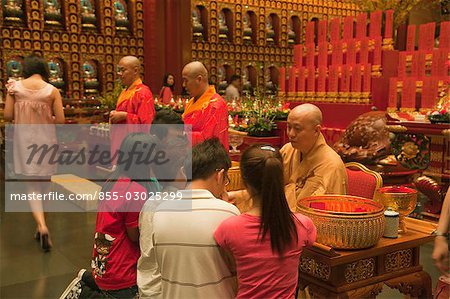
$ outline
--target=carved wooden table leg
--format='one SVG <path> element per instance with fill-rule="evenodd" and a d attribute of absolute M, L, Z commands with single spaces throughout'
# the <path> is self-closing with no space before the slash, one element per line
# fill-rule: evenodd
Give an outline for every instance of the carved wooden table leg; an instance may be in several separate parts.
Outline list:
<path fill-rule="evenodd" d="M 430 275 L 426 271 L 421 271 L 415 273 L 392 279 L 385 282 L 386 285 L 392 288 L 399 290 L 402 294 L 411 296 L 417 298 L 422 298 L 427 299 L 432 298 L 432 283 Z"/>
<path fill-rule="evenodd" d="M 366 299 L 374 299 L 381 292 L 383 287 L 383 283 L 379 283 L 375 284 L 366 286 L 356 289 L 341 293 L 335 293 L 324 288 L 313 284 L 309 284 L 309 292 L 312 299 L 326 299 L 330 298 L 341 299 L 349 299 L 353 298 Z"/>

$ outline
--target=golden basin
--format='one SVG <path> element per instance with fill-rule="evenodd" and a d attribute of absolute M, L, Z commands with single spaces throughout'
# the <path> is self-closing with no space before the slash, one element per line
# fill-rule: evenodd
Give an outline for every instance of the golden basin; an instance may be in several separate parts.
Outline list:
<path fill-rule="evenodd" d="M 316 242 L 339 249 L 359 249 L 371 247 L 378 243 L 384 232 L 385 225 L 384 208 L 381 204 L 365 198 L 345 195 L 325 195 L 321 196 L 314 196 L 301 199 L 297 202 L 297 212 L 310 217 L 317 229 L 317 238 Z"/>
<path fill-rule="evenodd" d="M 386 209 L 390 208 L 390 209 L 398 212 L 400 217 L 399 222 L 399 232 L 404 234 L 407 230 L 404 218 L 414 211 L 417 201 L 417 190 L 409 188 L 402 186 L 388 186 L 377 189 L 374 196 L 374 200 L 382 204 Z"/>

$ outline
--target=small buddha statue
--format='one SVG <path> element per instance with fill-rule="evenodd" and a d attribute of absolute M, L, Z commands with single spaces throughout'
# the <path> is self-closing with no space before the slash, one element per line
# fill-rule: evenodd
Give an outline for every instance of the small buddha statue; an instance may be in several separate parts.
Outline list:
<path fill-rule="evenodd" d="M 251 43 L 252 41 L 252 34 L 251 19 L 249 13 L 246 13 L 243 18 L 243 23 L 244 27 L 243 32 L 243 41 L 246 43 Z"/>
<path fill-rule="evenodd" d="M 7 73 L 8 79 L 10 79 L 19 80 L 23 78 L 23 66 L 21 62 L 17 59 L 13 58 L 7 62 L 6 69 L 7 67 Z"/>
<path fill-rule="evenodd" d="M 62 25 L 61 22 L 62 18 L 61 7 L 60 2 L 57 0 L 45 0 L 44 3 L 44 13 L 45 23 L 51 25 Z"/>
<path fill-rule="evenodd" d="M 81 0 L 80 2 L 81 6 L 82 26 L 84 28 L 91 28 L 95 27 L 96 22 L 95 9 L 90 0 Z"/>
<path fill-rule="evenodd" d="M 274 42 L 275 33 L 273 28 L 272 19 L 269 17 L 267 17 L 266 20 L 266 40 L 267 44 L 273 44 Z"/>
<path fill-rule="evenodd" d="M 295 44 L 296 34 L 294 30 L 293 22 L 292 19 L 290 19 L 288 29 L 288 44 L 291 45 Z"/>
<path fill-rule="evenodd" d="M 201 41 L 204 39 L 204 33 L 203 35 L 204 28 L 201 22 L 201 16 L 200 12 L 198 8 L 195 8 L 192 12 L 192 18 L 193 34 L 194 40 Z"/>
<path fill-rule="evenodd" d="M 82 67 L 83 71 L 85 94 L 97 94 L 98 92 L 97 88 L 99 84 L 97 77 L 97 72 L 95 66 L 89 61 L 85 61 Z"/>
<path fill-rule="evenodd" d="M 219 14 L 219 40 L 223 41 L 227 41 L 228 39 L 228 35 L 229 31 L 228 27 L 226 23 L 226 19 L 225 15 L 223 11 L 222 10 Z"/>
<path fill-rule="evenodd" d="M 129 23 L 128 19 L 126 6 L 124 2 L 120 0 L 115 0 L 114 3 L 114 12 L 116 27 L 117 30 L 122 31 L 127 31 Z"/>
<path fill-rule="evenodd" d="M 61 90 L 64 87 L 65 83 L 63 79 L 63 72 L 62 67 L 59 61 L 55 60 L 50 60 L 48 61 L 49 73 L 49 82 L 57 88 Z"/>
<path fill-rule="evenodd" d="M 21 22 L 23 21 L 23 12 L 22 7 L 23 3 L 22 0 L 7 0 L 3 2 L 4 7 L 3 5 L 4 16 L 6 21 Z"/>

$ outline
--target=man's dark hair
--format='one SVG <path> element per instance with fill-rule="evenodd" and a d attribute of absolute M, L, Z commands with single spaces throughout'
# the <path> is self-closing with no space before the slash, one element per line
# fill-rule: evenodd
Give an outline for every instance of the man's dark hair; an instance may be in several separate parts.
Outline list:
<path fill-rule="evenodd" d="M 41 57 L 40 57 L 35 54 L 33 54 L 25 58 L 24 62 L 24 66 L 23 73 L 25 78 L 29 78 L 31 76 L 35 74 L 37 74 L 41 75 L 44 80 L 48 82 L 49 78 L 49 72 L 48 65 L 45 60 Z"/>
<path fill-rule="evenodd" d="M 241 77 L 237 75 L 232 75 L 231 79 L 230 80 L 230 84 L 236 80 L 241 80 Z"/>
<path fill-rule="evenodd" d="M 162 125 L 183 125 L 184 123 L 180 115 L 177 113 L 171 110 L 165 109 L 160 109 L 156 114 L 154 119 L 152 123 L 152 125 L 158 125 L 156 126 L 151 126 L 150 133 L 151 134 L 156 136 L 161 140 L 167 135 L 168 127 Z"/>
<path fill-rule="evenodd" d="M 231 167 L 231 161 L 228 155 L 227 151 L 221 143 L 218 138 L 211 138 L 213 139 L 208 139 L 201 143 L 200 143 L 193 147 L 192 152 L 192 181 L 202 179 L 206 179 L 212 175 L 215 171 L 223 169 L 226 171 Z"/>

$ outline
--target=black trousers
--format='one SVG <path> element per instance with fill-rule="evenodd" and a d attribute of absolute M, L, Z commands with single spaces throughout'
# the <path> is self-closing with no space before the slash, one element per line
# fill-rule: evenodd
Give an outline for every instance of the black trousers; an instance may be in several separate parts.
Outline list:
<path fill-rule="evenodd" d="M 137 298 L 138 290 L 137 286 L 133 286 L 129 288 L 117 290 L 101 290 L 97 285 L 90 271 L 86 271 L 83 275 L 81 282 L 82 287 L 82 291 L 79 298 L 82 299 L 95 299 L 99 298 L 118 299 L 133 299 Z"/>

